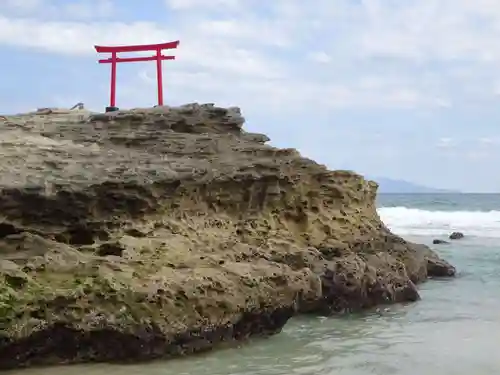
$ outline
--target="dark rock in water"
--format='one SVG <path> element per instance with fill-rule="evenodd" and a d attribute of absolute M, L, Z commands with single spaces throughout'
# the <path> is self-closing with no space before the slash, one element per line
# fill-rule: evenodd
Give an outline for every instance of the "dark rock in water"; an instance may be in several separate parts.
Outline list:
<path fill-rule="evenodd" d="M 449 242 L 444 240 L 436 239 L 434 239 L 432 243 L 435 244 L 449 244 Z"/>
<path fill-rule="evenodd" d="M 452 240 L 456 240 L 464 238 L 464 234 L 460 232 L 454 232 L 450 234 L 449 238 Z"/>
<path fill-rule="evenodd" d="M 429 277 L 451 277 L 455 276 L 456 272 L 455 268 L 450 268 L 448 263 L 439 258 L 433 257 L 428 257 L 427 260 L 427 268 Z"/>
<path fill-rule="evenodd" d="M 180 107 L 162 107 L 89 115 L 87 123 L 71 111 L 8 116 L 5 126 L 0 127 L 0 213 L 0 369 L 47 364 L 106 361 L 134 361 L 184 355 L 211 349 L 220 343 L 243 340 L 250 336 L 278 333 L 290 317 L 298 313 L 342 313 L 389 303 L 419 300 L 416 285 L 430 277 L 453 276 L 456 269 L 426 246 L 408 242 L 388 230 L 378 217 L 375 201 L 378 185 L 351 171 L 332 171 L 290 149 L 279 149 L 266 145 L 267 136 L 247 133 L 242 128 L 244 121 L 239 109 L 192 104 Z"/>

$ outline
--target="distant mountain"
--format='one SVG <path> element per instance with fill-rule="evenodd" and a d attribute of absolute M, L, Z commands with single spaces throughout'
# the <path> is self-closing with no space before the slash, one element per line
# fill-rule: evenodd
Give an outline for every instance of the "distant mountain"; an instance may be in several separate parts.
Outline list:
<path fill-rule="evenodd" d="M 419 185 L 406 181 L 402 180 L 398 180 L 380 177 L 367 177 L 370 179 L 376 181 L 379 185 L 378 193 L 453 193 L 458 191 L 441 189 Z"/>

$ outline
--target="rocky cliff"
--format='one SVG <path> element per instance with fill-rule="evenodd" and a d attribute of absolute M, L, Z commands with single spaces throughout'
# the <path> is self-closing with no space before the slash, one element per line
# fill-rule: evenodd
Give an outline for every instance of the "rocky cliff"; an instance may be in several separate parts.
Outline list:
<path fill-rule="evenodd" d="M 279 149 L 266 145 L 267 136 L 242 131 L 244 120 L 237 108 L 218 108 L 211 105 L 188 105 L 177 108 L 140 109 L 104 115 L 52 111 L 0 118 L 0 338 L 0 368 L 86 361 L 127 361 L 182 355 L 209 349 L 218 344 L 278 332 L 293 314 L 347 312 L 386 303 L 418 300 L 415 284 L 431 276 L 453 276 L 456 270 L 425 246 L 410 243 L 391 233 L 380 220 L 374 207 L 377 185 L 350 171 L 331 171 L 291 149 Z"/>

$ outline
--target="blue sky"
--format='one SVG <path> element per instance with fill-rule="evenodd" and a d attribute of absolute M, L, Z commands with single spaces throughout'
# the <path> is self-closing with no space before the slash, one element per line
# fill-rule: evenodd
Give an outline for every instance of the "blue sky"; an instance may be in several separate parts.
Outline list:
<path fill-rule="evenodd" d="M 274 145 L 297 148 L 305 155 L 333 168 L 348 168 L 368 175 L 403 179 L 431 186 L 481 192 L 500 192 L 500 174 L 495 166 L 500 164 L 500 1 L 490 0 L 157 0 L 0 0 L 0 56 L 3 65 L 0 95 L 0 113 L 26 111 L 45 106 L 67 107 L 82 100 L 90 109 L 102 110 L 108 103 L 109 65 L 98 65 L 93 44 L 136 44 L 181 40 L 176 60 L 164 63 L 165 101 L 172 105 L 195 101 L 240 106 L 247 119 L 247 129 L 268 134 Z M 118 105 L 123 108 L 154 105 L 156 100 L 154 63 L 137 63 L 118 66 Z"/>

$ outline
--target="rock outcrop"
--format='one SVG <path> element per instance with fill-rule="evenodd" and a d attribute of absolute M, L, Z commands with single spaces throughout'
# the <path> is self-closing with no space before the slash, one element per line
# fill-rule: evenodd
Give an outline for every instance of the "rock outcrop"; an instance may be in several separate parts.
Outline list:
<path fill-rule="evenodd" d="M 427 247 L 411 243 L 391 233 L 380 220 L 375 209 L 376 184 L 350 171 L 330 171 L 292 149 L 279 149 L 266 145 L 267 136 L 242 131 L 243 119 L 238 109 L 193 104 L 177 108 L 139 109 L 108 114 L 35 113 L 23 116 L 7 116 L 0 123 L 0 216 L 0 368 L 88 361 L 132 361 L 188 354 L 212 348 L 219 343 L 277 333 L 293 314 L 349 312 L 386 303 L 418 300 L 416 285 L 430 276 L 453 276 L 456 270 Z"/>
<path fill-rule="evenodd" d="M 434 244 L 450 244 L 450 242 L 443 240 L 439 239 L 435 239 L 431 242 Z"/>
<path fill-rule="evenodd" d="M 453 240 L 457 240 L 462 239 L 465 237 L 463 233 L 461 232 L 454 232 L 450 234 L 449 239 Z"/>

